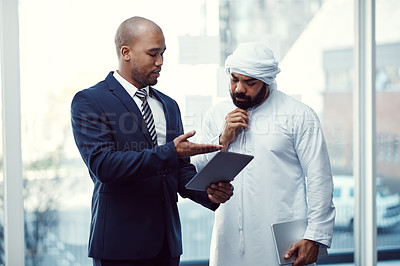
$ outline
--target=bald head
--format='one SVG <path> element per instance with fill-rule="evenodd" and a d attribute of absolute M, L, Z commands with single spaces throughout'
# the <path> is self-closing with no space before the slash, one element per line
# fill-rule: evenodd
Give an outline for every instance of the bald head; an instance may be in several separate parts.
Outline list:
<path fill-rule="evenodd" d="M 122 46 L 128 46 L 134 44 L 136 40 L 142 37 L 144 33 L 151 31 L 158 32 L 162 34 L 162 31 L 160 27 L 152 21 L 142 17 L 135 16 L 128 19 L 123 22 L 118 28 L 115 36 L 115 40 L 116 50 L 119 58 L 121 56 L 120 51 Z"/>

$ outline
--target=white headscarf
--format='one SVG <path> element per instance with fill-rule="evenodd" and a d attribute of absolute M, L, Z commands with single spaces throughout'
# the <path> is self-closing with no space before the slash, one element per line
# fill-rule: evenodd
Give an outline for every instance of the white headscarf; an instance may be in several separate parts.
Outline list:
<path fill-rule="evenodd" d="M 239 45 L 232 55 L 228 56 L 225 62 L 225 68 L 227 73 L 229 74 L 233 72 L 255 78 L 264 82 L 268 84 L 270 89 L 275 89 L 276 87 L 275 76 L 280 72 L 280 68 L 278 66 L 279 62 L 277 60 L 274 56 L 272 51 L 263 43 L 258 43 L 253 42 L 249 43 L 243 43 Z"/>

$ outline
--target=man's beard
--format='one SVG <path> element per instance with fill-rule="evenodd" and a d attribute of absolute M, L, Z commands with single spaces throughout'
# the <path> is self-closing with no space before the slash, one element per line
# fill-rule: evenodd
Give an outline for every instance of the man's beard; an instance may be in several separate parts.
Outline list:
<path fill-rule="evenodd" d="M 242 109 L 247 110 L 247 109 L 258 105 L 262 103 L 264 100 L 267 93 L 267 85 L 265 82 L 260 90 L 254 97 L 253 100 L 250 96 L 246 96 L 245 93 L 241 93 L 235 92 L 234 93 L 230 92 L 231 97 L 235 106 Z M 239 101 L 235 98 L 243 99 L 245 101 Z"/>

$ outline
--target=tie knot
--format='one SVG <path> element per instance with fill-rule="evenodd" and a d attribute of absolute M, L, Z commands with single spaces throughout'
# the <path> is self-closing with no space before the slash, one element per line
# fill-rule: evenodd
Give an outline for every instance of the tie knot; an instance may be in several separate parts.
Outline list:
<path fill-rule="evenodd" d="M 135 95 L 143 101 L 144 100 L 147 98 L 147 91 L 144 89 L 140 89 L 136 91 Z"/>

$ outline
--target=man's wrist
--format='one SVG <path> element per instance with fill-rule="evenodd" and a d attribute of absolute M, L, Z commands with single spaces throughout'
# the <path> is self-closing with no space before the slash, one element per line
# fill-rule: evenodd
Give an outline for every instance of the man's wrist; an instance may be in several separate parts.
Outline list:
<path fill-rule="evenodd" d="M 221 134 L 219 137 L 219 144 L 223 146 L 222 151 L 227 151 L 229 144 L 230 143 L 227 143 L 223 138 Z"/>
<path fill-rule="evenodd" d="M 311 242 L 317 246 L 320 247 L 321 244 L 318 242 L 314 240 L 308 239 L 304 239 L 310 241 Z"/>

